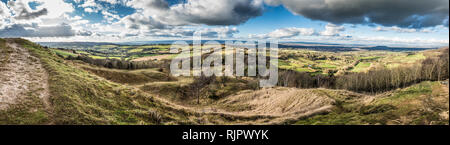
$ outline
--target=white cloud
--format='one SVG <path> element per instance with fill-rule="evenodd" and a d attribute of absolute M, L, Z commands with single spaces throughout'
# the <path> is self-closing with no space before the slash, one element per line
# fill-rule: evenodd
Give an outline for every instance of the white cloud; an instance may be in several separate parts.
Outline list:
<path fill-rule="evenodd" d="M 39 3 L 41 3 L 42 4 L 36 7 L 38 9 L 44 9 L 44 8 L 48 10 L 48 14 L 42 17 L 43 18 L 55 18 L 63 16 L 65 14 L 74 12 L 75 9 L 74 8 L 71 3 L 67 3 L 63 0 L 28 0 L 31 1 L 35 1 Z"/>
<path fill-rule="evenodd" d="M 106 10 L 106 8 L 102 6 L 102 5 L 98 3 L 94 0 L 87 0 L 82 2 L 84 3 L 80 5 L 78 5 L 78 7 L 83 8 L 84 8 L 84 11 L 88 13 L 96 13 L 100 11 Z"/>
<path fill-rule="evenodd" d="M 1 1 L 0 2 L 0 17 L 9 15 L 9 10 L 6 5 L 6 4 Z"/>
<path fill-rule="evenodd" d="M 302 35 L 303 36 L 311 36 L 316 34 L 314 29 L 310 28 L 302 28 L 290 27 L 292 28 L 287 28 L 277 29 L 267 34 L 253 35 L 248 36 L 251 38 L 262 39 L 273 38 L 280 39 L 287 38 L 291 38 Z"/>
<path fill-rule="evenodd" d="M 13 28 L 17 28 L 17 26 L 28 26 L 32 25 L 36 27 L 43 26 L 42 28 L 47 28 L 44 26 L 54 25 L 58 25 L 62 23 L 68 22 L 66 18 L 67 18 L 67 14 L 75 11 L 72 5 L 61 0 L 11 0 L 7 2 L 7 7 L 4 2 L 0 2 L 1 14 L 0 13 L 1 21 L 0 19 L 1 24 L 0 29 L 4 33 L 6 32 L 2 30 L 8 28 L 12 31 L 11 34 L 15 34 L 22 29 L 10 29 Z M 29 3 L 31 2 L 39 3 L 37 4 L 35 9 L 31 9 Z"/>
<path fill-rule="evenodd" d="M 7 23 L 5 22 L 8 17 L 10 16 L 10 12 L 6 5 L 7 4 L 4 4 L 1 0 L 0 3 L 0 29 L 4 28 L 2 27 Z"/>
<path fill-rule="evenodd" d="M 29 7 L 28 2 L 29 1 L 16 0 L 18 1 L 9 1 L 7 4 L 10 9 L 11 9 L 15 19 L 22 20 L 29 20 L 34 19 L 41 16 L 46 15 L 48 14 L 48 10 L 45 8 L 44 8 L 37 10 L 33 10 Z"/>
<path fill-rule="evenodd" d="M 340 26 L 329 23 L 325 26 L 325 30 L 319 33 L 324 36 L 340 36 L 340 33 L 344 31 L 345 31 L 345 30 L 344 26 Z"/>
<path fill-rule="evenodd" d="M 103 16 L 107 21 L 108 22 L 110 23 L 115 20 L 119 20 L 121 19 L 119 15 L 113 14 L 105 10 L 102 11 Z"/>
<path fill-rule="evenodd" d="M 253 39 L 297 39 L 294 37 L 301 36 L 318 36 L 316 37 L 322 36 L 331 37 L 331 36 L 336 38 L 334 39 L 349 39 L 352 37 L 350 36 L 341 34 L 344 30 L 345 32 L 345 28 L 344 26 L 340 26 L 329 23 L 325 26 L 325 30 L 317 33 L 313 28 L 300 28 L 294 27 L 277 29 L 269 33 L 265 34 L 250 34 L 248 38 Z"/>
<path fill-rule="evenodd" d="M 390 27 L 385 27 L 379 26 L 375 28 L 375 31 L 383 32 L 384 31 L 391 31 L 399 33 L 430 33 L 435 32 L 437 27 L 424 28 L 420 29 L 410 28 L 401 28 L 396 26 Z M 440 26 L 444 27 L 441 25 L 440 25 Z"/>
<path fill-rule="evenodd" d="M 374 30 L 379 31 L 394 31 L 400 33 L 413 33 L 418 31 L 416 29 L 408 28 L 401 28 L 396 26 L 390 27 L 383 27 L 379 26 Z"/>
<path fill-rule="evenodd" d="M 382 36 L 372 37 L 368 37 L 360 36 L 358 37 L 354 37 L 351 42 L 352 43 L 370 44 L 379 45 L 398 45 L 402 46 L 421 47 L 429 47 L 444 46 L 448 46 L 450 40 L 446 39 L 425 38 L 418 38 L 420 37 L 412 38 L 391 37 Z"/>
<path fill-rule="evenodd" d="M 83 20 L 80 16 L 71 17 L 67 14 L 74 11 L 72 5 L 64 2 L 63 0 L 17 0 L 8 2 L 8 7 L 5 6 L 3 2 L 0 2 L 1 14 L 0 37 L 68 37 L 78 35 L 88 35 L 87 31 L 79 26 L 85 24 L 87 20 Z M 30 9 L 29 2 L 35 2 L 39 3 L 34 10 Z M 75 29 L 73 26 L 79 27 Z"/>
<path fill-rule="evenodd" d="M 74 11 L 74 9 L 72 5 L 68 3 L 66 3 L 62 0 L 18 0 L 14 1 L 10 1 L 8 2 L 9 10 L 13 13 L 10 13 L 10 16 L 14 18 L 10 20 L 13 21 L 19 21 L 23 20 L 24 21 L 37 20 L 57 18 L 62 16 L 65 14 L 70 13 Z M 30 2 L 36 2 L 40 4 L 36 6 L 36 10 L 32 10 L 29 5 Z"/>
<path fill-rule="evenodd" d="M 85 8 L 84 11 L 88 13 L 89 13 L 98 12 L 96 11 L 95 11 L 91 8 Z"/>
<path fill-rule="evenodd" d="M 47 26 L 25 25 L 21 25 L 17 24 L 9 26 L 4 29 L 0 30 L 0 37 L 66 37 L 73 36 L 76 34 L 75 32 L 70 25 L 66 24 L 62 24 L 53 26 Z"/>
<path fill-rule="evenodd" d="M 347 39 L 351 38 L 351 36 L 340 34 L 345 31 L 345 27 L 344 26 L 340 26 L 333 24 L 329 23 L 325 26 L 325 30 L 317 33 L 313 28 L 300 28 L 294 27 L 277 29 L 269 33 L 265 34 L 250 34 L 249 37 L 251 39 L 269 39 L 267 38 L 274 39 L 290 39 L 294 38 L 298 36 L 323 36 L 330 37 L 332 36 L 337 38 L 335 39 Z"/>
<path fill-rule="evenodd" d="M 101 1 L 106 2 L 112 4 L 118 4 L 119 2 L 119 0 L 98 0 Z"/>
<path fill-rule="evenodd" d="M 80 4 L 79 7 L 84 7 L 82 8 L 91 7 L 96 7 L 97 6 L 97 2 L 96 4 L 94 0 L 87 0 L 85 1 L 84 2 L 81 6 Z"/>
<path fill-rule="evenodd" d="M 125 28 L 134 29 L 141 29 L 145 30 L 156 29 L 163 29 L 169 27 L 165 24 L 161 23 L 161 22 L 156 20 L 152 17 L 148 17 L 140 13 L 134 13 L 134 14 L 127 16 L 121 19 L 120 23 L 124 24 L 127 27 Z"/>

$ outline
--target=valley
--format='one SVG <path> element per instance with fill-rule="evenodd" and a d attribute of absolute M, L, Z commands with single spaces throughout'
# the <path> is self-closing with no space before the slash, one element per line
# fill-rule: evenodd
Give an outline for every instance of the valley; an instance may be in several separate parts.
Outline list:
<path fill-rule="evenodd" d="M 176 54 L 169 53 L 169 45 L 154 44 L 144 45 L 92 44 L 89 49 L 73 48 L 53 48 L 41 45 L 22 39 L 0 39 L 1 56 L 0 70 L 1 87 L 0 110 L 0 124 L 120 124 L 124 125 L 221 124 L 273 124 L 284 125 L 288 124 L 307 125 L 397 125 L 408 124 L 427 125 L 448 124 L 449 95 L 448 90 L 448 48 L 408 51 L 371 50 L 366 49 L 347 51 L 323 51 L 294 48 L 281 48 L 279 52 L 279 77 L 277 87 L 259 88 L 257 77 L 175 77 L 170 74 L 170 62 Z M 11 73 L 24 75 L 10 76 Z M 25 93 L 10 94 L 21 91 Z"/>

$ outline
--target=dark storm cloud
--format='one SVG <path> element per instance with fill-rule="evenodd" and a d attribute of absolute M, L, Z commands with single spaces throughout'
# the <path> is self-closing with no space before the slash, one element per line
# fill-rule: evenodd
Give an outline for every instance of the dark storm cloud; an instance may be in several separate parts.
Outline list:
<path fill-rule="evenodd" d="M 385 26 L 394 26 L 414 28 L 432 27 L 438 25 L 448 25 L 449 11 L 449 0 L 266 0 L 266 3 L 274 5 L 281 4 L 291 11 L 296 14 L 302 15 L 308 18 L 316 20 L 320 20 L 338 24 L 348 23 L 353 24 L 379 24 Z"/>
<path fill-rule="evenodd" d="M 200 32 L 202 36 L 202 37 L 209 38 L 222 38 L 233 37 L 234 34 L 239 32 L 240 31 L 236 29 L 238 28 L 221 27 L 217 28 L 210 28 L 195 30 L 188 29 L 184 29 L 179 27 L 176 27 L 172 29 L 155 29 L 151 30 L 146 33 L 146 36 L 159 37 L 176 37 L 180 38 L 185 37 L 192 37 L 196 32 Z"/>
<path fill-rule="evenodd" d="M 237 25 L 245 22 L 254 17 L 261 16 L 263 12 L 263 8 L 259 5 L 255 5 L 252 0 L 242 0 L 238 1 L 235 0 L 231 1 L 225 1 L 225 3 L 228 3 L 229 7 L 222 7 L 221 13 L 208 13 L 208 11 L 205 12 L 204 15 L 187 15 L 186 20 L 193 23 L 211 25 Z M 206 16 L 204 16 L 209 14 L 217 14 L 219 15 Z M 194 9 L 203 9 L 200 7 L 194 7 Z M 228 4 L 223 4 L 226 5 Z"/>
<path fill-rule="evenodd" d="M 164 24 L 159 21 L 154 20 L 152 17 L 147 17 L 143 15 L 137 14 L 133 14 L 135 15 L 131 15 L 124 17 L 124 24 L 128 27 L 126 28 L 135 29 L 140 29 L 144 28 L 149 29 L 164 29 L 168 27 L 168 26 Z"/>
<path fill-rule="evenodd" d="M 27 20 L 36 18 L 40 16 L 46 15 L 48 13 L 47 9 L 43 9 L 35 12 L 29 12 L 25 10 L 24 10 L 16 16 L 16 19 L 22 20 L 21 19 Z"/>
<path fill-rule="evenodd" d="M 158 29 L 165 28 L 161 25 L 173 26 L 196 25 L 204 24 L 207 25 L 223 26 L 228 25 L 237 25 L 245 22 L 252 18 L 262 15 L 264 9 L 262 0 L 190 0 L 182 1 L 176 4 L 170 5 L 164 0 L 134 0 L 129 3 L 130 6 L 135 8 L 141 10 L 127 18 L 129 28 L 142 28 L 141 25 L 146 25 L 150 28 Z"/>
<path fill-rule="evenodd" d="M 168 5 L 167 1 L 163 0 L 149 0 L 147 4 L 148 7 L 160 9 L 169 9 L 169 3 Z"/>
<path fill-rule="evenodd" d="M 8 38 L 15 37 L 64 37 L 75 36 L 76 34 L 75 32 L 70 25 L 64 24 L 59 25 L 55 26 L 48 26 L 44 27 L 32 26 L 16 24 L 10 26 L 3 28 L 5 29 L 0 29 L 0 37 L 4 37 Z M 83 33 L 83 35 L 87 35 L 87 33 Z"/>
<path fill-rule="evenodd" d="M 28 20 L 32 19 L 45 15 L 47 15 L 48 11 L 46 8 L 44 8 L 40 10 L 32 12 L 29 10 L 27 8 L 26 4 L 21 1 L 9 1 L 8 4 L 9 7 L 13 9 L 13 10 L 16 14 L 16 16 L 15 18 L 19 20 Z"/>

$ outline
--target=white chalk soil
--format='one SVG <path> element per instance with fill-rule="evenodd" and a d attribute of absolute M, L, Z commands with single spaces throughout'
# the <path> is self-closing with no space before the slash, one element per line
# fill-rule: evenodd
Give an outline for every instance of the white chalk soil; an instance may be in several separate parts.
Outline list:
<path fill-rule="evenodd" d="M 1 59 L 5 59 L 1 61 L 6 63 L 0 67 L 0 110 L 7 109 L 11 105 L 18 103 L 22 99 L 29 96 L 34 96 L 38 97 L 42 99 L 46 107 L 49 107 L 48 99 L 49 95 L 48 74 L 41 63 L 39 59 L 31 55 L 28 49 L 21 46 L 13 42 L 8 41 L 7 43 L 8 51 L 11 53 L 3 53 Z M 10 57 L 6 57 L 7 54 Z"/>

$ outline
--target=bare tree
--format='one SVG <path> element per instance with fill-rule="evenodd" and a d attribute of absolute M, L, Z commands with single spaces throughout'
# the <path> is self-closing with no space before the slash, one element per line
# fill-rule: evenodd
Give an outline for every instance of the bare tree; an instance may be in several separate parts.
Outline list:
<path fill-rule="evenodd" d="M 190 84 L 190 88 L 193 93 L 192 93 L 197 99 L 197 104 L 200 104 L 200 98 L 204 92 L 206 90 L 207 90 L 209 84 L 210 84 L 215 80 L 215 76 L 208 77 L 206 76 L 202 73 L 202 75 L 200 77 L 194 78 L 194 82 Z"/>

